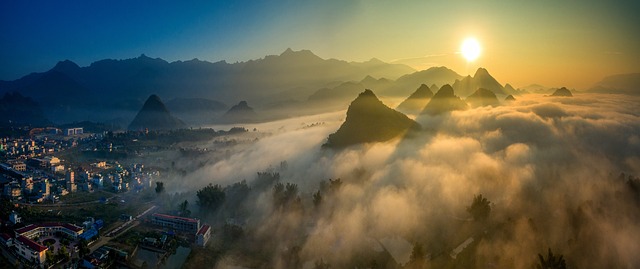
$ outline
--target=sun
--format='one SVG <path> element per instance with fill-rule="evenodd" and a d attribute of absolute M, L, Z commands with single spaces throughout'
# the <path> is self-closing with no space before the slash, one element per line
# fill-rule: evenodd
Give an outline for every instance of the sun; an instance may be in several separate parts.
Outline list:
<path fill-rule="evenodd" d="M 469 37 L 464 40 L 461 45 L 460 49 L 463 56 L 468 62 L 471 62 L 475 60 L 480 56 L 481 50 L 480 44 L 475 38 L 471 37 Z"/>

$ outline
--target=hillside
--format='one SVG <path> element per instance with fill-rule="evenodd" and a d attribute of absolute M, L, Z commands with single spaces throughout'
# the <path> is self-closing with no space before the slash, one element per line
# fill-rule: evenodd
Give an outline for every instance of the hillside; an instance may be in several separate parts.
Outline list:
<path fill-rule="evenodd" d="M 173 116 L 172 116 L 158 96 L 154 94 L 149 97 L 134 119 L 127 128 L 130 130 L 142 130 L 146 129 L 151 130 L 170 130 L 172 129 L 185 128 L 185 123 Z"/>
<path fill-rule="evenodd" d="M 406 99 L 396 107 L 398 111 L 409 114 L 416 114 L 421 112 L 429 101 L 433 94 L 432 90 L 425 84 L 423 84 Z"/>
<path fill-rule="evenodd" d="M 431 99 L 422 112 L 422 114 L 436 115 L 439 114 L 456 110 L 463 110 L 468 109 L 468 105 L 464 101 L 454 94 L 453 88 L 449 85 L 445 83 L 440 89 Z"/>
<path fill-rule="evenodd" d="M 419 129 L 420 125 L 403 114 L 390 108 L 383 104 L 371 90 L 365 90 L 351 103 L 347 111 L 347 116 L 345 121 L 336 132 L 330 135 L 323 147 L 336 148 L 340 148 L 355 144 L 387 141 L 404 134 L 410 131 Z"/>

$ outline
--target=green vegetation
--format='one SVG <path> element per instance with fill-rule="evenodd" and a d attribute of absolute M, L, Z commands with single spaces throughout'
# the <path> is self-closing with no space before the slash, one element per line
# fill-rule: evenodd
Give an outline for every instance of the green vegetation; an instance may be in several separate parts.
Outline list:
<path fill-rule="evenodd" d="M 162 193 L 164 190 L 164 183 L 162 181 L 158 181 L 157 183 L 156 181 L 156 185 L 155 192 L 158 194 Z"/>
<path fill-rule="evenodd" d="M 224 202 L 225 198 L 225 193 L 220 185 L 214 185 L 210 183 L 210 184 L 203 188 L 197 192 L 198 201 L 198 205 L 204 210 L 208 213 L 212 213 L 216 211 Z"/>
<path fill-rule="evenodd" d="M 539 259 L 539 263 L 536 268 L 541 269 L 566 269 L 566 264 L 564 259 L 562 255 L 558 256 L 554 256 L 554 255 L 549 247 L 548 252 L 548 253 L 546 258 L 540 254 L 538 254 Z"/>
<path fill-rule="evenodd" d="M 425 268 L 427 262 L 426 258 L 426 254 L 423 245 L 419 243 L 414 243 L 409 262 L 407 267 L 413 269 Z"/>
<path fill-rule="evenodd" d="M 483 198 L 482 194 L 479 195 L 475 195 L 471 205 L 467 208 L 467 212 L 472 215 L 473 219 L 477 221 L 479 221 L 487 219 L 491 211 L 490 202 L 484 197 Z"/>

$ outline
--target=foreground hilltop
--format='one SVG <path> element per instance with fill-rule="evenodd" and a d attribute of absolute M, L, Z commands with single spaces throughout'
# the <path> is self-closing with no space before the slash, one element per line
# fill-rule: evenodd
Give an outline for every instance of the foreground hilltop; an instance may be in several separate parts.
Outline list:
<path fill-rule="evenodd" d="M 324 147 L 338 148 L 356 144 L 371 142 L 381 142 L 389 140 L 401 135 L 411 130 L 415 130 L 420 129 L 420 125 L 403 114 L 383 104 L 372 91 L 367 89 L 358 96 L 350 105 L 347 111 L 347 117 L 345 121 L 337 131 L 329 136 Z"/>

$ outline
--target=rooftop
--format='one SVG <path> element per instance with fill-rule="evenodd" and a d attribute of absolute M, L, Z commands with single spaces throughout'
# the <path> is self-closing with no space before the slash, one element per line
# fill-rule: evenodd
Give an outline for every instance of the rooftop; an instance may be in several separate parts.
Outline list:
<path fill-rule="evenodd" d="M 192 222 L 196 223 L 200 220 L 197 219 L 180 217 L 176 216 L 155 213 L 151 216 L 156 217 L 158 217 L 168 219 L 173 219 L 188 222 Z"/>
<path fill-rule="evenodd" d="M 23 236 L 19 235 L 17 238 L 17 240 L 25 245 L 30 248 L 36 251 L 40 252 L 44 251 L 48 249 L 47 247 L 40 244 Z"/>
<path fill-rule="evenodd" d="M 204 235 L 210 228 L 210 226 L 205 224 L 206 225 L 203 225 L 197 233 L 197 235 Z"/>
<path fill-rule="evenodd" d="M 83 229 L 79 227 L 72 224 L 67 223 L 53 222 L 45 222 L 47 223 L 31 224 L 30 224 L 24 227 L 15 230 L 19 234 L 25 233 L 37 228 L 58 227 L 62 227 L 70 230 L 74 232 L 79 232 Z"/>

